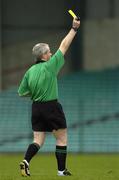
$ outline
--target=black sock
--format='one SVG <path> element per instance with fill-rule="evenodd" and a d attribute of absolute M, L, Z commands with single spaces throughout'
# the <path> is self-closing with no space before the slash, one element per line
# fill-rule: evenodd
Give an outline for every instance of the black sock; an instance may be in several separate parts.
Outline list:
<path fill-rule="evenodd" d="M 37 143 L 34 143 L 30 144 L 26 152 L 24 159 L 29 163 L 33 156 L 37 153 L 40 148 L 40 147 Z"/>
<path fill-rule="evenodd" d="M 67 146 L 56 146 L 56 152 L 55 153 L 57 161 L 58 166 L 58 170 L 60 171 L 63 171 L 66 167 L 65 166 L 66 162 L 67 150 Z"/>

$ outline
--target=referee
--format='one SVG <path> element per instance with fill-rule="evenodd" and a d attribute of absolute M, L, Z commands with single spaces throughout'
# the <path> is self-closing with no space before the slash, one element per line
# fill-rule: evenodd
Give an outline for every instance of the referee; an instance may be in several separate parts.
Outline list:
<path fill-rule="evenodd" d="M 71 174 L 66 168 L 67 144 L 67 126 L 65 116 L 61 105 L 58 101 L 57 75 L 64 64 L 64 56 L 76 34 L 78 29 L 80 26 L 80 21 L 76 19 L 73 19 L 72 28 L 66 36 L 62 41 L 58 49 L 54 55 L 51 53 L 49 45 L 45 43 L 39 43 L 34 46 L 32 50 L 32 54 L 34 55 L 35 59 L 35 64 L 30 68 L 26 72 L 21 82 L 18 90 L 19 96 L 29 96 L 33 102 L 32 105 L 32 115 L 31 119 L 33 134 L 33 143 L 29 145 L 24 157 L 23 161 L 20 162 L 20 168 L 22 176 L 30 176 L 29 165 L 30 162 L 33 157 L 39 150 L 42 146 L 45 140 L 46 132 L 52 132 L 56 140 L 56 149 L 55 153 L 57 161 L 58 170 L 57 175 L 60 176 L 70 176 Z"/>

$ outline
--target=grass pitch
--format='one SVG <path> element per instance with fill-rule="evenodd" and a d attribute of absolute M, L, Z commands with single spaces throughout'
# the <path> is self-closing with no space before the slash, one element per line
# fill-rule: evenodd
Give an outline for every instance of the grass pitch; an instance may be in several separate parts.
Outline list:
<path fill-rule="evenodd" d="M 74 155 L 72 154 L 68 155 L 67 162 L 68 169 L 72 172 L 73 175 L 68 177 L 59 177 L 55 174 L 57 174 L 56 162 L 55 157 L 53 154 L 40 154 L 35 157 L 34 157 L 30 165 L 31 177 L 21 177 L 19 167 L 19 163 L 22 159 L 23 155 L 19 154 L 1 154 L 0 157 L 0 180 L 22 180 L 26 179 L 33 180 L 62 180 L 66 179 L 73 180 L 119 180 L 119 156 L 118 154 L 114 155 L 110 154 L 111 155 L 104 155 L 106 154 L 100 155 L 79 155 L 81 154 Z"/>

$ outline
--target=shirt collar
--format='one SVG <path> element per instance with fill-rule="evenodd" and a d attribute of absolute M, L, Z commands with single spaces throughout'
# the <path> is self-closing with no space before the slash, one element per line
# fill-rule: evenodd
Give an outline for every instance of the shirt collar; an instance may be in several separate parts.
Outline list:
<path fill-rule="evenodd" d="M 42 63 L 47 62 L 41 59 L 37 59 L 35 63 L 35 64 Z"/>

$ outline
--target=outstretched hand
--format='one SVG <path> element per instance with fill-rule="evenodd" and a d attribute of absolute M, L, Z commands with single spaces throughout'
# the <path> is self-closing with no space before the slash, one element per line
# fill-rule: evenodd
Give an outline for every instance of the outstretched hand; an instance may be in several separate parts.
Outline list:
<path fill-rule="evenodd" d="M 80 26 L 80 19 L 74 18 L 73 20 L 72 27 L 78 29 Z"/>

